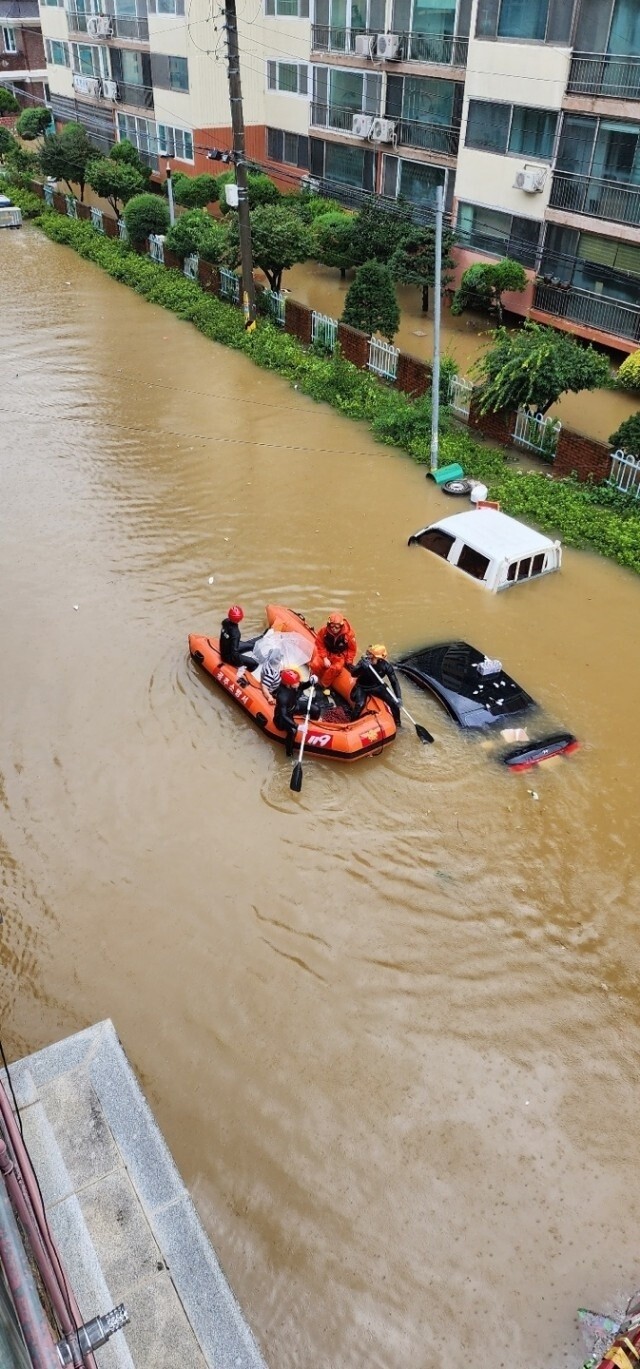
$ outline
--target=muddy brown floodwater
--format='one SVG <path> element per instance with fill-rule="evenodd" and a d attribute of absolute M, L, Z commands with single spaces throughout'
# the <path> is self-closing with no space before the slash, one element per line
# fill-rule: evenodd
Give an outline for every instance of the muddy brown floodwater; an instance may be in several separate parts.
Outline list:
<path fill-rule="evenodd" d="M 290 390 L 31 230 L 0 235 L 2 448 L 0 820 L 4 903 L 0 973 L 4 1043 L 13 1057 L 111 1015 L 272 1369 L 435 1368 L 446 1361 L 508 1369 L 566 1369 L 581 1363 L 574 1309 L 615 1303 L 638 1283 L 637 1085 L 639 1056 L 637 795 L 640 761 L 638 579 L 593 556 L 567 551 L 562 573 L 495 598 L 405 541 L 409 532 L 451 506 L 406 457 L 375 445 L 366 431 Z M 362 642 L 382 638 L 394 651 L 445 636 L 464 635 L 503 662 L 585 744 L 577 755 L 531 776 L 504 773 L 482 746 L 457 734 L 435 704 L 407 689 L 410 705 L 437 738 L 423 749 L 408 726 L 385 756 L 342 770 L 308 760 L 301 796 L 291 794 L 285 758 L 194 670 L 185 653 L 188 630 L 207 631 L 237 598 L 257 631 L 267 600 L 289 603 L 317 622 L 329 608 L 345 609 Z"/>

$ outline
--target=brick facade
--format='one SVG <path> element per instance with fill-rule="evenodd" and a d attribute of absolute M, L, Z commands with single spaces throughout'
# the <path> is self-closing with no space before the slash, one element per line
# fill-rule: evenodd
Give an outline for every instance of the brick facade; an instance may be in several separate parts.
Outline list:
<path fill-rule="evenodd" d="M 209 293 L 219 294 L 220 284 L 220 277 L 218 269 L 212 264 L 201 259 L 198 266 L 198 277 L 199 283 L 203 290 Z"/>
<path fill-rule="evenodd" d="M 432 372 L 428 363 L 411 355 L 400 352 L 397 365 L 396 382 L 397 388 L 411 395 L 418 397 L 424 394 L 430 389 Z"/>
<path fill-rule="evenodd" d="M 515 411 L 502 411 L 498 413 L 481 414 L 476 403 L 472 401 L 471 409 L 469 417 L 469 429 L 481 433 L 485 438 L 502 446 L 511 446 L 515 425 L 516 416 Z"/>
<path fill-rule="evenodd" d="M 361 369 L 367 369 L 369 354 L 369 340 L 366 334 L 340 321 L 338 325 L 338 340 L 343 356 Z"/>
<path fill-rule="evenodd" d="M 566 429 L 562 428 L 559 438 L 556 456 L 553 468 L 555 475 L 560 477 L 575 474 L 581 482 L 591 478 L 594 482 L 599 483 L 608 477 L 611 465 L 609 446 Z"/>
<path fill-rule="evenodd" d="M 78 201 L 76 207 L 76 211 L 78 219 L 87 221 L 91 219 L 91 210 L 89 205 Z"/>
<path fill-rule="evenodd" d="M 303 345 L 310 345 L 312 336 L 312 311 L 305 306 L 287 296 L 285 300 L 285 331 L 296 337 Z"/>

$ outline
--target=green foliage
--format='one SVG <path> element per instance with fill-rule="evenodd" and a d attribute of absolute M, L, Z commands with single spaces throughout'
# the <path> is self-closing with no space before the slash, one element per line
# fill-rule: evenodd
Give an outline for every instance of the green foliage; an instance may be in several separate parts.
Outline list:
<path fill-rule="evenodd" d="M 9 196 L 13 204 L 20 208 L 22 212 L 23 218 L 30 219 L 37 217 L 42 213 L 43 207 L 43 202 L 38 196 L 29 190 L 20 187 L 16 185 L 13 179 L 10 180 Z"/>
<path fill-rule="evenodd" d="M 481 379 L 480 406 L 482 413 L 495 412 L 533 405 L 536 412 L 546 413 L 563 393 L 612 387 L 609 361 L 592 347 L 580 344 L 571 335 L 527 321 L 515 334 L 500 327 L 495 333 L 493 346 L 480 357 L 472 370 Z"/>
<path fill-rule="evenodd" d="M 121 209 L 135 195 L 139 195 L 144 189 L 146 182 L 136 167 L 125 160 L 118 161 L 109 157 L 92 160 L 88 163 L 86 171 L 87 182 L 95 191 L 98 196 L 106 200 L 111 206 L 119 219 Z"/>
<path fill-rule="evenodd" d="M 50 109 L 39 107 L 24 108 L 17 121 L 16 128 L 16 134 L 26 141 L 32 141 L 43 135 L 45 130 L 51 125 L 52 119 Z"/>
<path fill-rule="evenodd" d="M 397 212 L 392 213 L 382 208 L 373 200 L 365 205 L 354 218 L 353 243 L 355 264 L 361 264 L 374 260 L 387 264 L 392 254 L 404 239 L 411 225 L 409 215 Z"/>
<path fill-rule="evenodd" d="M 526 288 L 527 282 L 526 272 L 520 264 L 507 257 L 496 263 L 476 263 L 468 268 L 463 274 L 460 286 L 454 295 L 451 306 L 451 312 L 455 315 L 461 314 L 466 308 L 493 311 L 502 319 L 502 295 L 505 291 L 520 292 Z"/>
<path fill-rule="evenodd" d="M 137 149 L 128 139 L 123 139 L 113 145 L 108 154 L 110 160 L 121 164 L 123 163 L 135 169 L 142 178 L 144 183 L 148 184 L 151 174 L 151 170 L 141 158 Z"/>
<path fill-rule="evenodd" d="M 435 230 L 431 228 L 422 228 L 416 225 L 408 227 L 390 257 L 388 263 L 390 272 L 394 280 L 402 284 L 419 286 L 423 288 L 433 286 L 435 282 Z M 455 238 L 452 230 L 444 229 L 442 241 L 442 285 L 443 291 L 450 279 L 454 264 L 451 251 Z"/>
<path fill-rule="evenodd" d="M 326 266 L 339 269 L 343 279 L 347 269 L 354 265 L 353 229 L 354 220 L 352 215 L 333 211 L 316 216 L 312 226 L 312 250 L 317 261 Z"/>
<path fill-rule="evenodd" d="M 73 194 L 73 185 L 78 185 L 80 192 L 80 199 L 83 201 L 87 167 L 90 161 L 96 157 L 96 150 L 91 144 L 85 129 L 81 124 L 70 123 L 63 126 L 60 134 L 53 134 L 46 138 L 40 151 L 39 160 L 41 169 L 45 175 L 57 180 L 62 180 L 67 184 L 69 191 Z"/>
<path fill-rule="evenodd" d="M 174 189 L 174 197 L 176 204 L 192 209 L 197 208 L 205 208 L 207 204 L 217 201 L 219 196 L 219 178 L 206 173 L 193 177 L 178 173 L 173 177 Z"/>
<path fill-rule="evenodd" d="M 254 262 L 265 274 L 272 290 L 280 291 L 283 272 L 298 262 L 306 260 L 311 253 L 311 239 L 309 230 L 305 224 L 280 205 L 262 205 L 251 212 L 251 231 Z M 230 223 L 228 256 L 232 266 L 239 263 L 239 241 L 237 214 Z"/>
<path fill-rule="evenodd" d="M 4 162 L 11 150 L 18 147 L 16 140 L 8 129 L 4 126 L 0 124 L 0 161 Z"/>
<path fill-rule="evenodd" d="M 337 201 L 303 191 L 282 195 L 280 203 L 295 213 L 306 223 L 312 225 L 316 219 L 329 213 L 345 214 L 345 210 Z"/>
<path fill-rule="evenodd" d="M 191 209 L 178 216 L 174 225 L 170 227 L 166 235 L 166 247 L 183 259 L 191 254 L 196 253 L 205 260 L 217 264 L 223 260 L 227 251 L 229 232 L 227 225 L 213 218 L 203 209 Z"/>
<path fill-rule="evenodd" d="M 18 178 L 18 183 L 24 182 L 24 188 L 28 188 L 28 184 L 36 177 L 40 167 L 40 163 L 38 153 L 30 151 L 22 147 L 14 138 L 7 152 L 5 160 L 13 176 Z"/>
<path fill-rule="evenodd" d="M 640 411 L 622 422 L 618 428 L 608 440 L 614 450 L 622 449 L 630 454 L 640 458 Z"/>
<path fill-rule="evenodd" d="M 12 93 L 0 85 L 0 116 L 12 115 L 20 113 L 20 105 L 18 101 Z"/>
<path fill-rule="evenodd" d="M 277 204 L 281 198 L 281 194 L 274 182 L 264 173 L 247 172 L 249 206 L 251 210 L 261 206 Z M 220 209 L 223 214 L 232 212 L 226 201 L 224 187 L 228 184 L 235 182 L 235 170 L 229 170 L 215 178 L 220 205 Z"/>
<path fill-rule="evenodd" d="M 393 281 L 388 268 L 380 262 L 374 260 L 366 262 L 357 269 L 355 278 L 347 293 L 342 317 L 344 322 L 371 335 L 377 332 L 391 340 L 398 328 L 400 320 L 400 312 L 397 301 Z"/>
<path fill-rule="evenodd" d="M 631 391 L 640 391 L 640 349 L 626 357 L 619 369 L 616 380 L 616 384 L 622 388 Z"/>
<path fill-rule="evenodd" d="M 169 212 L 167 204 L 160 196 L 149 193 L 144 193 L 135 196 L 129 201 L 124 210 L 124 218 L 130 242 L 134 246 L 142 246 L 150 234 L 165 234 L 169 226 Z"/>

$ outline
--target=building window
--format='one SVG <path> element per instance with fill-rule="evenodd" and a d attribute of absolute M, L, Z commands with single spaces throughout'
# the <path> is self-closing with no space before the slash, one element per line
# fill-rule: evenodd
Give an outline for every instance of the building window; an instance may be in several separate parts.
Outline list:
<path fill-rule="evenodd" d="M 267 128 L 267 157 L 272 161 L 279 162 L 306 170 L 309 165 L 309 156 L 308 137 L 278 129 Z"/>
<path fill-rule="evenodd" d="M 107 49 L 83 44 L 72 43 L 71 47 L 73 71 L 79 74 L 92 78 L 98 78 L 103 77 L 107 79 L 111 76 Z"/>
<path fill-rule="evenodd" d="M 570 42 L 574 5 L 573 0 L 478 0 L 476 36 L 515 41 L 534 41 L 566 45 Z"/>
<path fill-rule="evenodd" d="M 69 53 L 67 44 L 59 41 L 45 39 L 45 52 L 47 62 L 54 65 L 69 66 Z"/>
<path fill-rule="evenodd" d="M 381 113 L 382 77 L 380 73 L 355 72 L 341 68 L 314 66 L 314 90 L 311 123 L 351 133 L 354 113 L 367 113 L 375 116 Z"/>
<path fill-rule="evenodd" d="M 440 186 L 445 187 L 447 174 L 445 169 L 388 155 L 384 159 L 383 192 L 385 196 L 393 199 L 400 196 L 414 205 L 427 208 L 436 207 L 436 188 Z"/>
<path fill-rule="evenodd" d="M 267 87 L 269 91 L 276 91 L 280 93 L 307 95 L 308 91 L 308 68 L 306 63 L 296 63 L 270 59 L 267 63 Z"/>
<path fill-rule="evenodd" d="M 184 0 L 156 0 L 156 9 L 157 13 L 165 15 L 179 16 L 184 15 Z"/>
<path fill-rule="evenodd" d="M 158 150 L 159 155 L 190 162 L 194 162 L 193 137 L 190 131 L 161 124 L 157 124 Z"/>
<path fill-rule="evenodd" d="M 496 257 L 508 256 L 529 267 L 535 266 L 541 227 L 540 221 L 511 215 L 505 212 L 461 202 L 458 207 L 457 234 L 461 243 Z"/>
<path fill-rule="evenodd" d="M 169 56 L 168 60 L 169 76 L 169 86 L 170 90 L 188 92 L 189 88 L 188 71 L 188 62 L 186 58 L 174 56 Z"/>
<path fill-rule="evenodd" d="M 488 101 L 471 100 L 469 106 L 465 145 L 472 148 L 504 154 L 508 152 L 517 155 L 549 160 L 552 156 L 558 116 L 555 112 Z"/>
<path fill-rule="evenodd" d="M 566 285 L 635 306 L 640 296 L 640 246 L 558 225 L 548 224 L 543 248 L 540 272 Z"/>
<path fill-rule="evenodd" d="M 2 33 L 3 47 L 5 52 L 15 54 L 17 51 L 17 47 L 14 28 L 10 27 L 2 27 Z"/>
<path fill-rule="evenodd" d="M 157 155 L 158 141 L 156 126 L 154 122 L 141 117 L 125 114 L 118 112 L 117 117 L 118 132 L 119 140 L 128 140 L 137 148 L 140 153 L 154 156 Z"/>
<path fill-rule="evenodd" d="M 265 15 L 270 16 L 280 17 L 309 18 L 309 0 L 265 0 Z"/>

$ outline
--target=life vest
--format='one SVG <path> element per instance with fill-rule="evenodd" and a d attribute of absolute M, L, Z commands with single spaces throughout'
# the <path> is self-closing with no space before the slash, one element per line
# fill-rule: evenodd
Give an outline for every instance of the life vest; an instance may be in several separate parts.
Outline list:
<path fill-rule="evenodd" d="M 623 1334 L 617 1338 L 605 1354 L 598 1369 L 624 1369 L 640 1369 L 640 1350 L 634 1342 Z"/>

